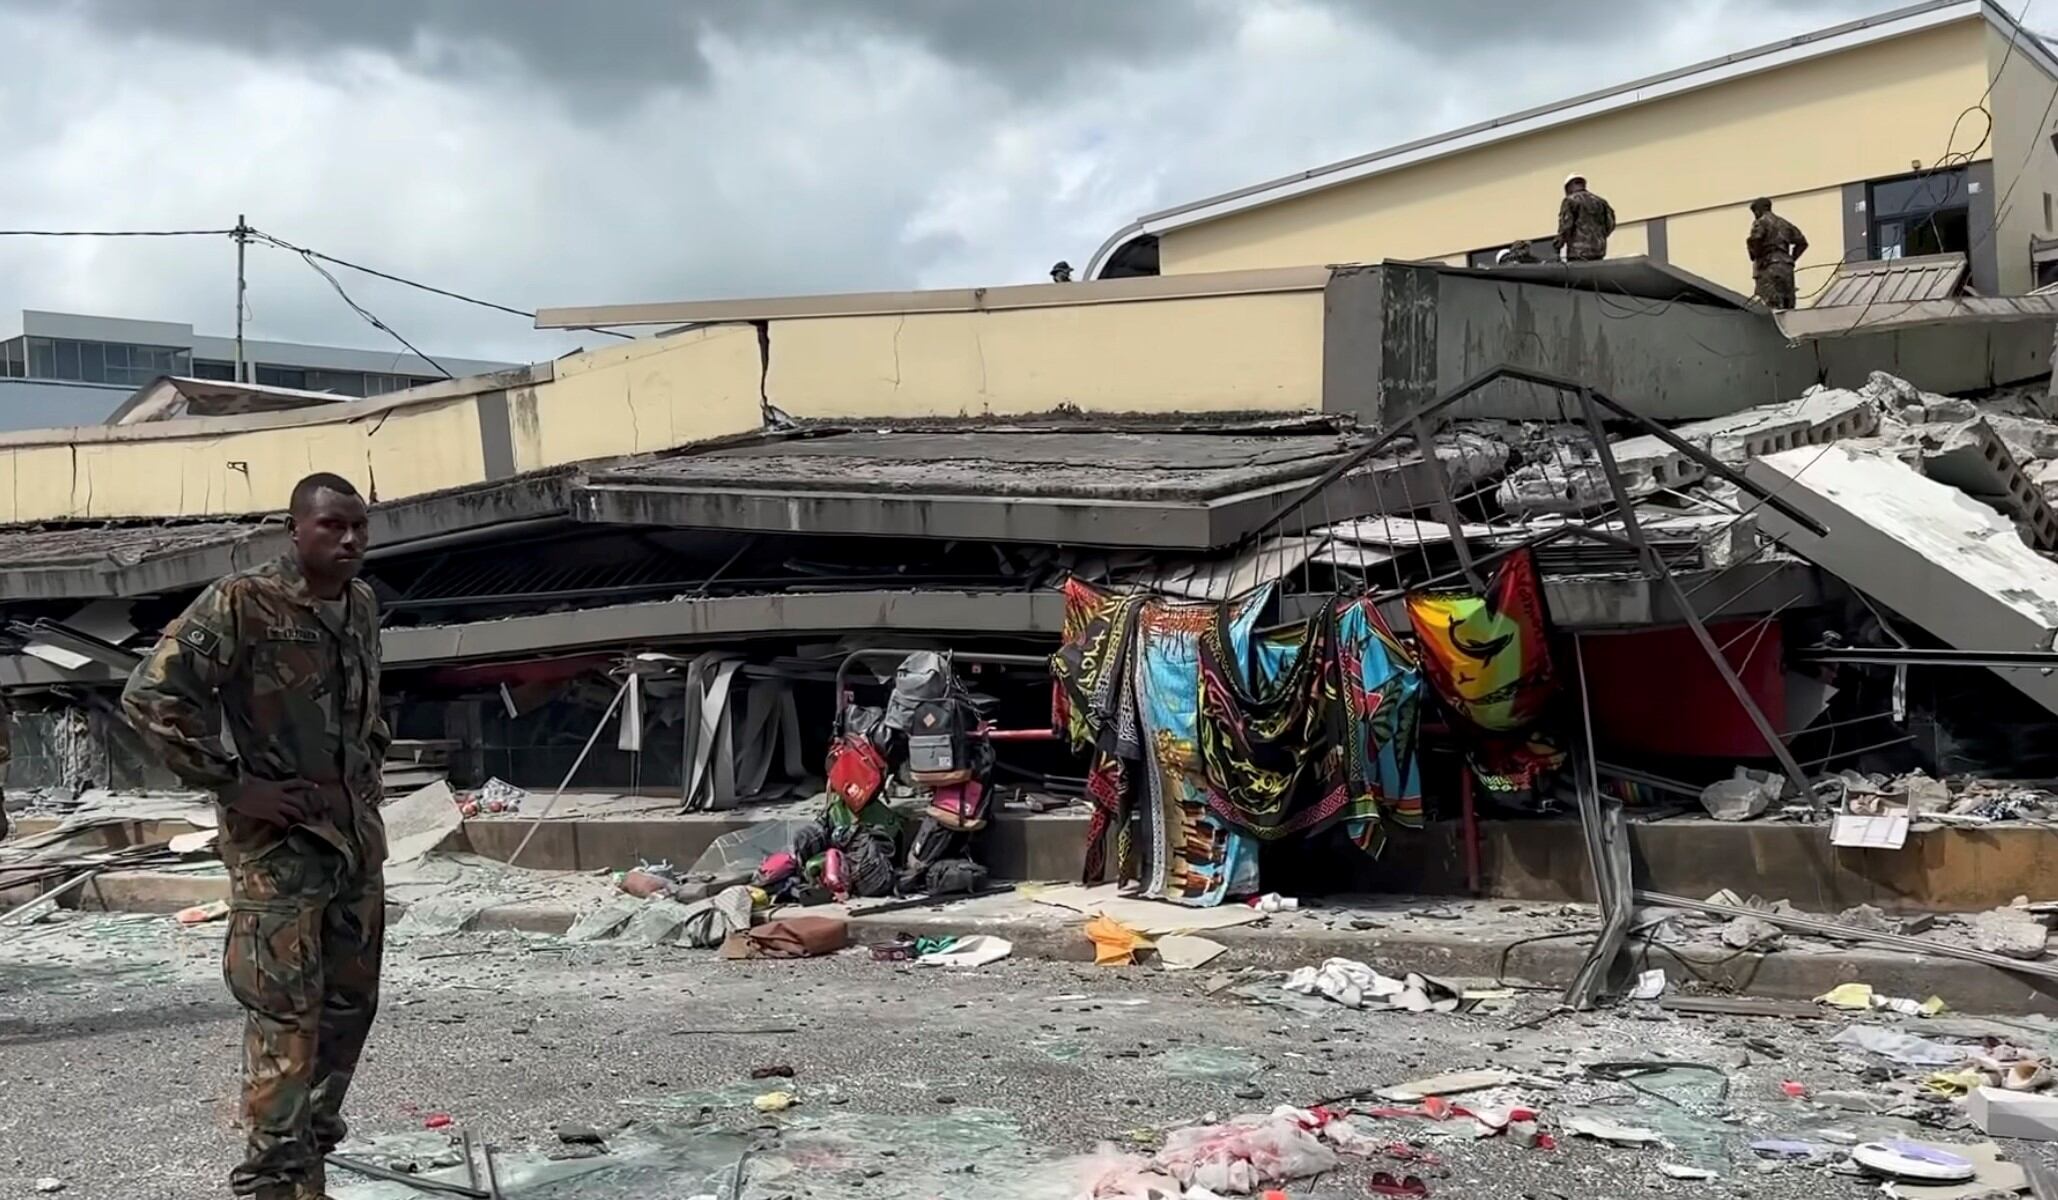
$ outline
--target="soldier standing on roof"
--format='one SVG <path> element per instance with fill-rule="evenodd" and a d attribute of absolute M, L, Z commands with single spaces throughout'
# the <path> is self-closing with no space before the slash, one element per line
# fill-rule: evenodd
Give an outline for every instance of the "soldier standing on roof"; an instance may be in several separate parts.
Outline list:
<path fill-rule="evenodd" d="M 249 1154 L 229 1179 L 234 1193 L 266 1200 L 319 1200 L 326 1195 L 324 1159 L 346 1135 L 341 1106 L 375 1013 L 383 943 L 385 838 L 380 812 L 381 766 L 391 735 L 380 713 L 378 619 L 371 587 L 357 578 L 368 543 L 366 504 L 351 483 L 334 474 L 314 474 L 294 487 L 288 524 L 293 547 L 280 559 L 218 580 L 173 621 L 123 691 L 128 718 L 186 783 L 215 791 L 220 811 L 219 849 L 230 876 L 231 912 L 224 954 L 224 978 L 246 1013 L 243 1095 Z M 233 757 L 214 736 L 218 728 L 233 740 Z"/>
<path fill-rule="evenodd" d="M 1798 227 L 1772 212 L 1772 201 L 1761 196 L 1751 202 L 1750 209 L 1754 216 L 1746 241 L 1754 275 L 1754 297 L 1775 310 L 1794 308 L 1796 302 L 1795 263 L 1808 247 L 1807 240 Z"/>
<path fill-rule="evenodd" d="M 1566 178 L 1559 216 L 1558 233 L 1554 241 L 1564 261 L 1587 261 L 1603 259 L 1606 254 L 1607 240 L 1617 226 L 1614 211 L 1606 200 L 1587 190 L 1585 176 L 1574 172 Z"/>

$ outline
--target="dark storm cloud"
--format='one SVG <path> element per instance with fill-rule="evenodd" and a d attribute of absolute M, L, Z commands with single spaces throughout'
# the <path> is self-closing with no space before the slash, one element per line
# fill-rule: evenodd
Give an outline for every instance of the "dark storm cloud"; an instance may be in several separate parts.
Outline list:
<path fill-rule="evenodd" d="M 1391 0 L 1319 0 L 1325 6 L 1376 27 L 1422 49 L 1437 52 L 1473 51 L 1483 54 L 1558 53 L 1563 45 L 1581 42 L 1616 42 L 1661 28 L 1678 7 L 1677 0 L 1623 0 L 1605 5 L 1596 0 L 1466 0 L 1462 3 L 1396 3 Z M 1882 3 L 1871 0 L 1772 0 L 1767 9 L 1833 22 L 1880 8 Z M 1740 46 L 1772 38 L 1754 38 L 1748 28 L 1739 28 Z"/>
<path fill-rule="evenodd" d="M 1191 49 L 1233 26 L 1233 13 L 1200 0 L 1043 0 L 989 3 L 972 0 L 746 0 L 700 3 L 677 0 L 611 0 L 594 6 L 562 0 L 441 0 L 417 4 L 378 0 L 209 0 L 197 3 L 132 0 L 0 0 L 0 7 L 44 11 L 56 6 L 83 13 L 111 32 L 140 32 L 265 55 L 320 60 L 348 51 L 379 50 L 430 74 L 465 75 L 486 64 L 477 51 L 490 46 L 580 96 L 616 98 L 656 88 L 701 86 L 708 77 L 705 39 L 718 35 L 759 46 L 835 47 L 857 34 L 917 45 L 1022 93 L 1035 94 L 1084 66 L 1112 61 L 1146 62 Z"/>

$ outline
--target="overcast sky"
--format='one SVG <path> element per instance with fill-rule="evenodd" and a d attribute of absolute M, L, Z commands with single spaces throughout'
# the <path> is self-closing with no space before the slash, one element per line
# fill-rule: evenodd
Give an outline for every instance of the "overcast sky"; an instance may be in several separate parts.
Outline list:
<path fill-rule="evenodd" d="M 515 307 L 1037 281 L 1059 257 L 1082 266 L 1103 237 L 1142 212 L 1890 7 L 1890 0 L 1150 0 L 421 0 L 0 0 L 0 108 L 6 129 L 0 228 L 215 228 L 246 212 L 254 226 L 292 241 Z M 71 240 L 0 238 L 0 330 L 24 307 L 183 321 L 214 334 L 233 328 L 233 251 L 225 239 Z M 345 274 L 352 296 L 431 353 L 514 359 L 544 358 L 577 343 L 498 315 Z M 389 346 L 295 256 L 252 248 L 251 336 Z"/>

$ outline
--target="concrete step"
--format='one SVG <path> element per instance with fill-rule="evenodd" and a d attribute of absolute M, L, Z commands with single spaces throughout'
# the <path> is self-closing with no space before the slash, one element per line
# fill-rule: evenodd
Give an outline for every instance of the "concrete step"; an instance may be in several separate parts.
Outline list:
<path fill-rule="evenodd" d="M 1355 958 L 1396 976 L 1413 971 L 1461 983 L 1504 980 L 1513 985 L 1559 991 L 1575 972 L 1600 921 L 1590 906 L 1568 913 L 1562 905 L 1379 897 L 1269 916 L 1259 923 L 1205 933 L 1229 949 L 1203 972 L 1251 967 L 1282 971 L 1336 957 Z M 1676 987 L 1691 982 L 1698 989 L 1805 1001 L 1845 982 L 1868 982 L 1881 994 L 1922 999 L 1937 994 L 1958 1012 L 2058 1015 L 2058 985 L 1942 956 L 1906 954 L 1880 948 L 1793 941 L 1772 954 L 1736 953 L 1709 946 L 1674 949 L 1631 939 L 1624 961 L 1665 969 Z M 1019 956 L 1070 962 L 1092 961 L 1093 948 L 1083 931 L 1085 916 L 1013 894 L 875 915 L 848 915 L 854 942 L 870 945 L 906 937 L 992 935 L 1009 938 Z M 104 875 L 70 901 L 85 910 L 167 913 L 228 896 L 225 877 L 186 873 L 128 872 Z M 471 928 L 561 936 L 578 915 L 569 905 L 512 902 L 480 912 Z M 1411 915 L 1426 903 L 1457 913 L 1453 919 Z"/>

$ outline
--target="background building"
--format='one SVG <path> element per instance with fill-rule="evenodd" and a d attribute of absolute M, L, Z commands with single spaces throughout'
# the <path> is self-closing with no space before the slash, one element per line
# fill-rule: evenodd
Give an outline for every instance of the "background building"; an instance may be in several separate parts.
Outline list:
<path fill-rule="evenodd" d="M 1799 286 L 1804 296 L 1824 285 L 1837 262 L 1956 252 L 1970 260 L 1970 286 L 1985 294 L 2019 294 L 2037 285 L 2034 241 L 2052 234 L 2058 162 L 2052 131 L 2058 62 L 2043 41 L 1988 0 L 1932 1 L 1151 213 L 1109 238 L 1090 263 L 1088 278 L 1403 259 L 1480 266 L 1514 240 L 1527 238 L 1547 255 L 1565 175 L 1580 171 L 1619 214 L 1609 257 L 1648 255 L 1739 291 L 1750 291 L 1752 273 L 1743 247 L 1753 197 L 1766 196 L 1811 239 Z"/>
<path fill-rule="evenodd" d="M 187 324 L 23 310 L 17 329 L 0 328 L 0 431 L 98 424 L 138 389 L 163 376 L 234 380 L 235 340 L 199 335 Z M 442 380 L 436 366 L 414 354 L 245 339 L 246 379 L 259 385 L 364 398 Z M 436 361 L 454 376 L 500 371 L 513 364 L 436 355 Z"/>

